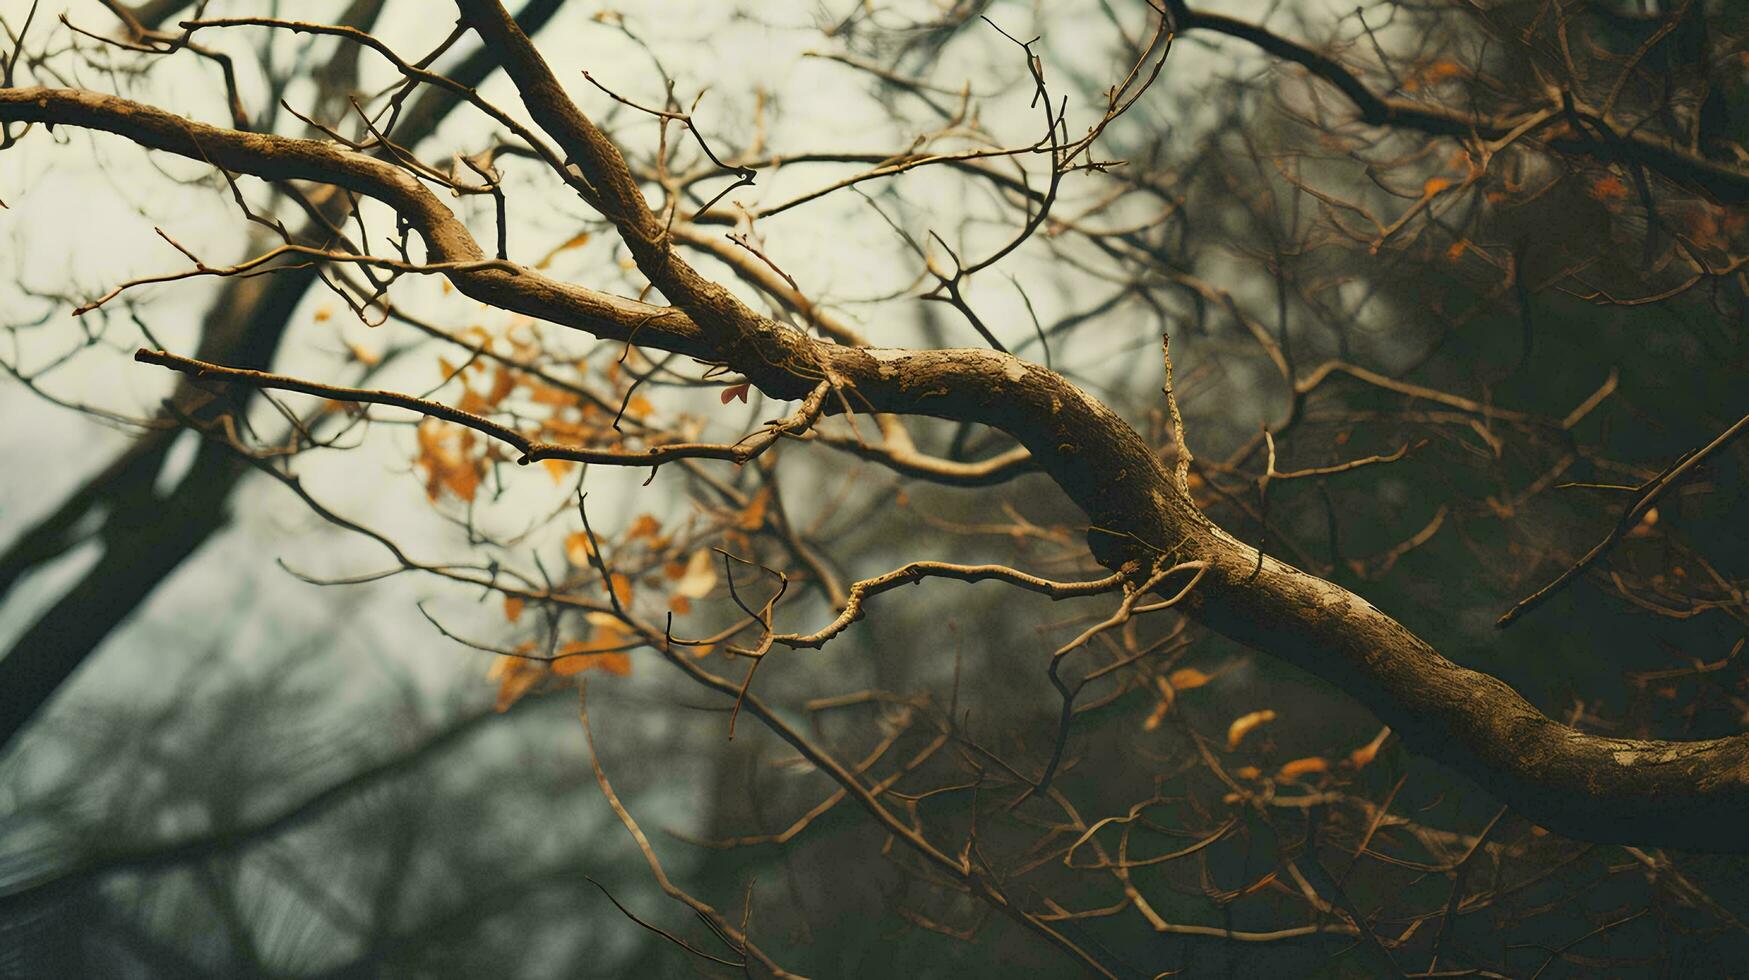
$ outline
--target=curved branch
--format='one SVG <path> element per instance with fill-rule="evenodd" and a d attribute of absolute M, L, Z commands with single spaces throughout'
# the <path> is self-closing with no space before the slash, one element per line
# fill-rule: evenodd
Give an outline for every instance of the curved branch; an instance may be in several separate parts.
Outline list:
<path fill-rule="evenodd" d="M 1189 8 L 1182 0 L 1164 0 L 1181 31 L 1205 30 L 1243 40 L 1275 57 L 1297 64 L 1337 89 L 1357 108 L 1361 120 L 1368 125 L 1404 129 L 1435 136 L 1474 137 L 1495 142 L 1511 134 L 1524 119 L 1481 116 L 1475 113 L 1376 94 L 1354 72 L 1309 47 L 1276 34 L 1262 26 L 1227 15 Z M 1549 139 L 1549 146 L 1562 152 L 1586 155 L 1608 160 L 1638 162 L 1675 181 L 1700 187 L 1724 203 L 1749 202 L 1749 172 L 1684 149 L 1673 142 L 1639 131 L 1621 133 L 1605 118 L 1591 114 L 1586 121 L 1601 126 L 1612 136 L 1608 142 L 1585 138 L 1580 134 Z"/>
<path fill-rule="evenodd" d="M 1090 519 L 1089 545 L 1106 568 L 1134 571 L 1163 559 L 1207 562 L 1205 579 L 1180 607 L 1219 632 L 1312 672 L 1352 693 L 1395 730 L 1411 750 L 1453 766 L 1531 819 L 1574 838 L 1749 853 L 1749 736 L 1691 742 L 1604 738 L 1549 720 L 1503 682 L 1449 662 L 1409 630 L 1346 589 L 1265 557 L 1204 518 L 1144 440 L 1116 413 L 1051 370 L 989 350 L 891 350 L 844 347 L 818 341 L 756 314 L 678 259 L 615 148 L 567 99 L 531 45 L 497 4 L 463 0 L 464 14 L 499 53 L 535 118 L 582 172 L 603 212 L 619 227 L 642 271 L 682 309 L 655 307 L 549 279 L 532 271 L 474 266 L 486 256 L 459 220 L 411 175 L 380 161 L 325 143 L 217 129 L 116 97 L 41 88 L 0 91 L 0 120 L 64 123 L 112 132 L 146 145 L 256 176 L 331 182 L 387 202 L 423 237 L 432 261 L 463 264 L 445 272 L 460 291 L 475 299 L 595 333 L 727 364 L 775 398 L 798 399 L 827 379 L 874 412 L 925 415 L 992 426 L 1012 435 Z"/>
<path fill-rule="evenodd" d="M 1128 575 L 1121 571 L 1092 581 L 1064 582 L 1045 579 L 1001 565 L 963 565 L 929 561 L 911 562 L 891 572 L 852 584 L 844 610 L 831 624 L 811 634 L 777 634 L 770 639 L 791 647 L 818 649 L 863 616 L 862 603 L 869 598 L 930 577 L 948 578 L 971 583 L 996 580 L 1057 600 L 1098 595 L 1121 587 Z"/>

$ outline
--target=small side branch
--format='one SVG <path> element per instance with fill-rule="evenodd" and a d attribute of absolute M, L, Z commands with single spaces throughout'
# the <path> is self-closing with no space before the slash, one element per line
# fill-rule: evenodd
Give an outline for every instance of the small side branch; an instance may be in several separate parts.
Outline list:
<path fill-rule="evenodd" d="M 1520 601 L 1497 620 L 1496 627 L 1505 628 L 1522 615 L 1539 605 L 1577 576 L 1604 554 L 1636 525 L 1665 493 L 1691 475 L 1702 461 L 1727 445 L 1749 428 L 1749 415 L 1746 415 L 1701 449 L 1686 456 L 1638 489 L 1638 493 L 1609 534 L 1577 562 L 1548 584 Z"/>
<path fill-rule="evenodd" d="M 967 582 L 998 580 L 1057 600 L 1102 594 L 1121 588 L 1126 577 L 1122 571 L 1096 580 L 1080 582 L 1059 582 L 1038 577 L 1001 565 L 961 565 L 928 561 L 911 563 L 883 575 L 854 583 L 850 588 L 847 603 L 837 619 L 823 629 L 811 634 L 781 634 L 771 637 L 774 642 L 797 648 L 820 648 L 863 616 L 863 600 L 930 577 L 949 578 Z"/>
<path fill-rule="evenodd" d="M 592 449 L 534 440 L 516 430 L 486 418 L 441 403 L 396 392 L 335 386 L 252 370 L 225 367 L 168 353 L 142 348 L 136 351 L 135 361 L 171 368 L 196 380 L 210 379 L 247 384 L 260 388 L 292 391 L 348 403 L 379 404 L 402 408 L 469 428 L 511 445 L 522 454 L 516 462 L 523 465 L 545 459 L 627 466 L 653 466 L 683 458 L 722 459 L 741 465 L 758 457 L 784 436 L 802 433 L 820 419 L 830 387 L 824 383 L 814 389 L 794 415 L 771 422 L 768 426 L 734 444 L 677 443 L 633 451 Z"/>

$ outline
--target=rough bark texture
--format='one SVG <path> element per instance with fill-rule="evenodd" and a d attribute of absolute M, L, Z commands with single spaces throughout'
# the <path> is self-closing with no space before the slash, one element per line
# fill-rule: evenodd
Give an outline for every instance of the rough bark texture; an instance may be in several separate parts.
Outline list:
<path fill-rule="evenodd" d="M 489 260 L 462 223 L 420 181 L 388 163 L 326 143 L 217 129 L 123 99 L 82 91 L 27 89 L 0 92 L 0 119 L 70 125 L 114 133 L 137 143 L 267 179 L 325 181 L 380 199 L 403 215 L 426 243 L 427 257 L 460 291 L 483 302 L 610 338 L 726 364 L 774 398 L 795 399 L 830 379 L 858 411 L 922 415 L 993 426 L 1015 437 L 1090 520 L 1089 547 L 1107 568 L 1143 571 L 1162 561 L 1202 560 L 1211 570 L 1182 607 L 1213 630 L 1287 660 L 1350 692 L 1394 728 L 1412 751 L 1440 760 L 1480 783 L 1531 820 L 1574 838 L 1738 852 L 1749 850 L 1749 736 L 1689 743 L 1602 738 L 1576 731 L 1544 716 L 1499 680 L 1453 664 L 1397 622 L 1348 590 L 1265 557 L 1208 522 L 1142 437 L 1110 409 L 1049 369 L 983 349 L 908 351 L 849 347 L 818 341 L 754 312 L 675 256 L 618 151 L 570 101 L 537 53 L 497 4 L 463 0 L 464 18 L 498 51 L 536 121 L 576 166 L 592 203 L 617 224 L 641 269 L 675 306 L 644 304 L 555 280 L 508 262 Z"/>

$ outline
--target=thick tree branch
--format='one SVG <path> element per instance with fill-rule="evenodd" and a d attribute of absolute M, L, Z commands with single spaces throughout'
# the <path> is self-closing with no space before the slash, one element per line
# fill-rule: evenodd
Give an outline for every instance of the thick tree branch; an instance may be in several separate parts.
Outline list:
<path fill-rule="evenodd" d="M 476 299 L 596 333 L 725 363 L 777 398 L 796 399 L 827 379 L 871 411 L 926 415 L 993 426 L 1013 436 L 1090 518 L 1089 544 L 1107 568 L 1136 570 L 1183 561 L 1206 562 L 1205 579 L 1180 607 L 1215 630 L 1300 666 L 1351 692 L 1389 724 L 1412 750 L 1450 764 L 1533 820 L 1578 839 L 1679 845 L 1691 849 L 1749 852 L 1749 737 L 1683 742 L 1602 738 L 1580 732 L 1545 717 L 1501 681 L 1446 661 L 1421 639 L 1353 593 L 1259 554 L 1208 522 L 1138 434 L 1111 410 L 1052 371 L 991 350 L 867 350 L 827 344 L 759 316 L 674 258 L 617 153 L 568 102 L 549 74 L 531 77 L 532 45 L 493 20 L 493 4 L 464 3 L 470 21 L 486 23 L 535 117 L 574 160 L 651 279 L 686 310 L 653 307 L 523 272 L 464 264 L 447 271 L 457 288 Z M 328 181 L 378 198 L 397 210 L 424 238 L 432 262 L 475 263 L 484 255 L 464 226 L 414 178 L 390 165 L 328 144 L 215 129 L 121 99 L 84 92 L 31 89 L 0 92 L 0 120 L 65 123 L 113 132 L 152 147 L 266 178 Z"/>
<path fill-rule="evenodd" d="M 1276 57 L 1295 64 L 1338 89 L 1357 108 L 1362 122 L 1373 126 L 1395 128 L 1438 136 L 1471 137 L 1493 142 L 1507 137 L 1524 121 L 1524 117 L 1500 118 L 1376 94 L 1354 72 L 1309 47 L 1276 34 L 1262 26 L 1226 15 L 1188 7 L 1182 0 L 1164 0 L 1180 31 L 1206 31 L 1241 39 Z M 1602 127 L 1612 138 L 1601 141 L 1571 129 L 1548 140 L 1549 147 L 1561 152 L 1586 155 L 1612 162 L 1639 163 L 1677 182 L 1701 188 L 1720 201 L 1734 203 L 1749 201 L 1749 171 L 1689 151 L 1666 139 L 1634 129 L 1624 132 L 1602 115 L 1581 112 L 1589 125 Z M 1528 108 L 1526 116 L 1545 109 L 1561 110 L 1560 105 Z"/>

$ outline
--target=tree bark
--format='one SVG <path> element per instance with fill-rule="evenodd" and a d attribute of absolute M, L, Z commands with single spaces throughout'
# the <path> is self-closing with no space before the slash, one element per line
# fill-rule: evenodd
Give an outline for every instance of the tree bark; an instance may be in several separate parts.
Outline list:
<path fill-rule="evenodd" d="M 426 242 L 427 259 L 463 293 L 477 300 L 610 338 L 727 364 L 774 398 L 795 400 L 829 378 L 875 412 L 922 415 L 992 426 L 1013 436 L 1090 519 L 1089 546 L 1103 566 L 1144 574 L 1165 562 L 1202 561 L 1210 570 L 1180 607 L 1216 631 L 1289 661 L 1352 693 L 1398 732 L 1408 749 L 1447 764 L 1483 785 L 1528 818 L 1570 837 L 1594 841 L 1678 846 L 1690 850 L 1749 851 L 1749 736 L 1692 742 L 1602 738 L 1544 717 L 1500 680 L 1455 665 L 1359 595 L 1264 556 L 1209 522 L 1139 434 L 1106 406 L 1049 369 L 988 350 L 893 350 L 846 347 L 818 341 L 754 312 L 675 255 L 618 152 L 569 99 L 538 54 L 497 3 L 461 0 L 464 16 L 499 54 L 533 116 L 581 173 L 587 199 L 617 225 L 643 272 L 675 306 L 654 306 L 548 278 L 535 270 L 487 257 L 465 227 L 419 180 L 388 163 L 325 143 L 217 129 L 130 101 L 89 92 L 41 89 L 0 92 L 0 119 L 74 125 L 115 133 L 137 143 L 268 179 L 325 180 L 383 201 L 399 212 Z"/>

